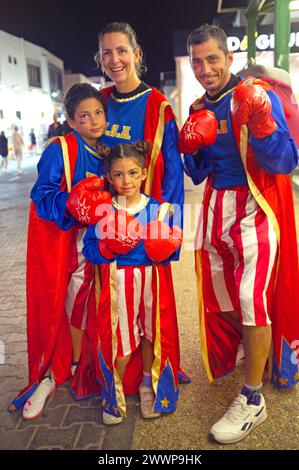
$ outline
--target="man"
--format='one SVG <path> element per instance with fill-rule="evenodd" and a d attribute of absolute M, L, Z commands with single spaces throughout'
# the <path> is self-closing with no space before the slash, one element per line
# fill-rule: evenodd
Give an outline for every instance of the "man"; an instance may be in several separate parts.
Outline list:
<path fill-rule="evenodd" d="M 242 337 L 245 351 L 245 371 L 244 384 L 239 395 L 222 418 L 210 430 L 210 436 L 220 443 L 238 442 L 267 418 L 265 399 L 261 393 L 263 373 L 273 340 L 273 364 L 268 362 L 274 384 L 281 388 L 293 386 L 299 379 L 297 360 L 291 347 L 293 341 L 299 338 L 298 259 L 292 192 L 289 174 L 297 165 L 297 149 L 289 133 L 281 102 L 266 83 L 252 78 L 244 81 L 229 72 L 234 56 L 227 50 L 227 39 L 223 30 L 215 26 L 204 25 L 189 34 L 187 45 L 192 69 L 196 78 L 207 92 L 190 107 L 190 115 L 183 127 L 180 137 L 180 149 L 185 155 L 186 171 L 197 185 L 208 176 L 203 203 L 202 248 L 196 251 L 202 350 L 204 362 L 210 382 L 222 376 L 234 368 L 238 346 Z"/>
<path fill-rule="evenodd" d="M 53 119 L 53 123 L 49 126 L 48 131 L 48 139 L 50 139 L 50 138 L 63 135 L 63 126 L 59 123 L 58 119 L 58 115 L 55 113 L 54 112 Z"/>

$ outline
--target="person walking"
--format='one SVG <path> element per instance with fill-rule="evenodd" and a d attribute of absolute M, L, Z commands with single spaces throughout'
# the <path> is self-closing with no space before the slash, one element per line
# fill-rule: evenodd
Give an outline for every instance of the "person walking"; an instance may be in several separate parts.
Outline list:
<path fill-rule="evenodd" d="M 19 175 L 23 174 L 22 165 L 23 156 L 24 142 L 22 137 L 17 126 L 15 126 L 12 135 L 12 142 L 13 150 L 17 160 L 17 172 Z"/>
<path fill-rule="evenodd" d="M 4 131 L 1 131 L 0 138 L 0 156 L 2 157 L 1 166 L 0 168 L 4 171 L 2 172 L 7 172 L 8 166 L 8 140 L 6 136 L 5 135 Z"/>

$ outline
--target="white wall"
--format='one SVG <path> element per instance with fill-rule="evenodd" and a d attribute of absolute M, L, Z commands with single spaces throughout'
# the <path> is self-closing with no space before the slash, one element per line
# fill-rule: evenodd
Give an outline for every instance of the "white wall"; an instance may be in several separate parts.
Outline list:
<path fill-rule="evenodd" d="M 46 133 L 48 126 L 52 121 L 54 111 L 62 105 L 53 101 L 50 92 L 49 69 L 49 62 L 60 69 L 63 75 L 64 68 L 63 61 L 48 51 L 41 47 L 23 39 L 0 30 L 0 109 L 3 113 L 3 119 L 0 115 L 0 131 L 4 130 L 9 138 L 14 125 L 18 126 L 24 137 L 26 143 L 29 144 L 29 133 L 31 128 L 34 128 L 37 139 L 41 144 L 44 134 Z M 28 81 L 27 63 L 40 67 L 41 79 L 41 87 L 30 87 Z M 17 119 L 16 112 L 21 112 L 21 119 Z M 9 63 L 8 56 L 12 57 L 12 63 Z"/>

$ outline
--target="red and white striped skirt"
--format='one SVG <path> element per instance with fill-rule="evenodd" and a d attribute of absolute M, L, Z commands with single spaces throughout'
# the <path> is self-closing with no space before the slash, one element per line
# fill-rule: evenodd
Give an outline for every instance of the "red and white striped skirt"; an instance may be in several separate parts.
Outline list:
<path fill-rule="evenodd" d="M 87 314 L 87 305 L 91 287 L 94 276 L 94 267 L 84 256 L 82 252 L 83 246 L 83 238 L 86 232 L 86 228 L 78 228 L 78 229 L 73 240 L 72 246 L 69 284 L 68 284 L 66 300 L 65 306 L 65 310 L 68 316 L 70 324 L 76 328 L 84 330 L 86 326 Z"/>
<path fill-rule="evenodd" d="M 275 263 L 277 251 L 277 239 L 272 225 L 265 214 L 256 202 L 249 188 L 240 186 L 232 189 L 213 190 L 208 209 L 207 228 L 203 244 L 202 254 L 203 270 L 203 287 L 205 303 L 208 312 L 217 312 L 236 311 L 240 313 L 242 324 L 248 326 L 259 326 L 272 324 L 268 315 L 267 292 L 271 285 L 270 281 Z"/>
<path fill-rule="evenodd" d="M 133 352 L 138 346 L 142 336 L 153 343 L 155 336 L 156 306 L 157 292 L 157 286 L 155 277 L 152 266 L 132 266 L 132 267 L 117 268 L 118 292 L 118 301 L 119 319 L 117 328 L 118 348 L 117 357 L 126 356 Z"/>

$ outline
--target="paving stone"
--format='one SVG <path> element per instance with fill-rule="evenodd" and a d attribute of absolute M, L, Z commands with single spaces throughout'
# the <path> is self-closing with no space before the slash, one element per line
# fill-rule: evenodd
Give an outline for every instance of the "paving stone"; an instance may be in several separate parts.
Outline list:
<path fill-rule="evenodd" d="M 91 447 L 98 450 L 102 449 L 102 447 L 105 436 L 107 429 L 105 425 L 97 425 L 93 423 L 87 423 L 82 426 L 81 433 L 76 446 L 76 449 L 91 449 Z"/>
<path fill-rule="evenodd" d="M 0 403 L 1 407 L 0 416 L 1 429 L 3 427 L 4 429 L 9 430 L 16 429 L 17 425 L 21 418 L 20 412 L 16 411 L 17 412 L 11 413 L 7 412 L 7 403 L 4 404 Z"/>
<path fill-rule="evenodd" d="M 56 428 L 43 427 L 37 428 L 36 432 L 28 448 L 29 450 L 33 449 L 37 449 L 46 446 L 52 448 L 52 446 L 59 446 L 66 450 L 70 450 L 73 449 L 77 439 L 78 434 L 81 428 L 81 424 L 75 424 L 68 427 L 54 427 Z"/>
<path fill-rule="evenodd" d="M 0 429 L 0 450 L 24 450 L 28 444 L 33 434 L 34 429 L 30 428 L 32 429 L 22 430 L 23 431 L 9 430 L 7 431 L 3 429 Z"/>
<path fill-rule="evenodd" d="M 77 403 L 73 398 L 69 390 L 67 385 L 63 385 L 58 387 L 48 401 L 47 406 L 47 408 L 53 408 L 57 406 L 58 405 L 72 405 L 75 403 Z M 85 406 L 88 406 L 88 403 L 86 403 Z"/>
<path fill-rule="evenodd" d="M 101 409 L 85 407 L 80 407 L 76 405 L 70 406 L 63 422 L 63 426 L 69 425 L 73 423 L 84 423 L 89 422 L 98 424 L 102 424 L 102 420 L 100 410 Z"/>
<path fill-rule="evenodd" d="M 33 420 L 26 420 L 22 419 L 18 425 L 18 429 L 25 429 L 29 427 L 38 427 L 42 425 L 45 425 L 53 427 L 59 427 L 62 423 L 64 416 L 67 412 L 68 406 L 64 405 L 60 405 L 52 409 L 48 408 L 46 403 L 45 408 L 40 416 Z"/>

